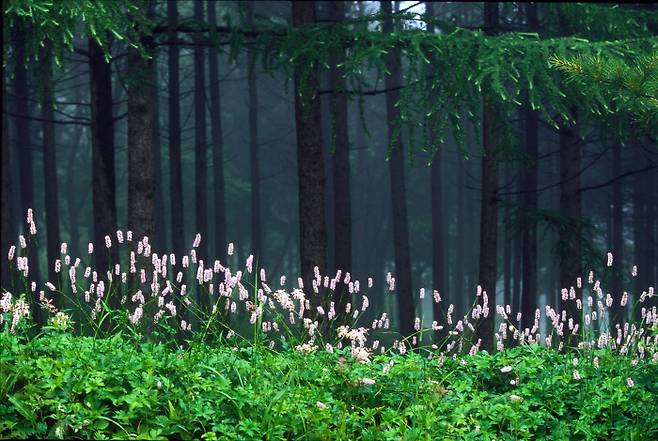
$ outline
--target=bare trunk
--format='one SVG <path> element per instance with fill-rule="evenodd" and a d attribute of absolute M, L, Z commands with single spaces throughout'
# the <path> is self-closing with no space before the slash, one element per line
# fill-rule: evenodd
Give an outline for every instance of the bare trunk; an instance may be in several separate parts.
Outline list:
<path fill-rule="evenodd" d="M 180 91 L 179 68 L 179 49 L 177 45 L 173 44 L 168 47 L 169 95 L 168 99 L 169 119 L 169 156 L 170 178 L 171 224 L 172 245 L 175 255 L 180 259 L 184 253 L 184 237 L 183 214 L 184 210 L 182 194 L 181 138 L 180 121 Z M 178 21 L 177 0 L 168 0 L 167 6 L 169 23 L 172 28 L 176 28 Z M 176 40 L 176 32 L 169 32 L 169 40 Z"/>
<path fill-rule="evenodd" d="M 498 145 L 496 110 L 490 98 L 484 97 L 482 133 L 484 156 L 482 160 L 482 189 L 480 223 L 480 248 L 479 283 L 488 295 L 488 306 L 491 310 L 480 321 L 478 328 L 478 336 L 481 341 L 481 348 L 489 351 L 493 350 L 494 320 L 494 315 L 493 311 L 496 294 L 497 266 L 498 193 L 498 171 L 496 150 Z M 485 3 L 485 31 L 487 35 L 495 35 L 498 24 L 498 2 Z"/>
<path fill-rule="evenodd" d="M 88 39 L 89 55 L 91 109 L 92 180 L 92 197 L 94 228 L 93 242 L 95 246 L 94 257 L 97 271 L 102 272 L 110 269 L 110 260 L 115 264 L 118 260 L 114 246 L 109 256 L 105 245 L 105 236 L 114 234 L 117 229 L 115 170 L 114 124 L 112 109 L 112 89 L 111 68 L 110 64 L 106 62 L 101 47 L 92 39 Z"/>
<path fill-rule="evenodd" d="M 560 251 L 560 281 L 561 289 L 574 287 L 578 296 L 577 278 L 581 276 L 581 262 L 582 258 L 581 239 L 581 207 L 580 172 L 581 142 L 579 138 L 576 124 L 568 126 L 565 122 L 560 129 L 560 212 L 565 218 L 567 228 L 562 228 L 559 235 Z M 567 299 L 566 301 L 562 300 L 561 306 L 577 323 L 579 316 L 574 299 Z M 574 109 L 571 114 L 576 118 Z"/>
<path fill-rule="evenodd" d="M 399 109 L 395 106 L 401 96 L 398 88 L 402 83 L 402 79 L 400 63 L 397 52 L 390 52 L 386 59 L 386 67 L 390 74 L 385 77 L 386 97 L 388 138 L 392 148 L 389 160 L 389 165 L 391 188 L 396 287 L 399 319 L 399 330 L 403 338 L 407 338 L 414 334 L 414 323 L 415 315 L 411 276 L 410 252 L 407 213 L 404 169 L 405 165 L 404 149 L 400 132 L 396 130 L 396 125 L 399 118 Z M 390 1 L 381 1 L 381 9 L 384 15 L 383 32 L 388 33 L 394 32 L 394 25 L 391 16 L 392 10 Z"/>
<path fill-rule="evenodd" d="M 318 265 L 320 272 L 326 271 L 326 232 L 324 206 L 324 190 L 325 182 L 322 145 L 321 110 L 319 97 L 317 93 L 318 85 L 317 71 L 313 70 L 306 77 L 303 85 L 300 71 L 307 61 L 299 60 L 294 73 L 295 95 L 295 114 L 297 141 L 298 182 L 301 272 L 306 293 L 313 293 L 312 282 L 314 278 L 314 267 Z M 315 2 L 292 2 L 293 25 L 299 27 L 315 23 Z M 310 294 L 312 305 L 317 306 L 320 302 L 318 295 Z M 302 90 L 306 92 L 304 96 L 300 95 Z"/>
<path fill-rule="evenodd" d="M 14 79 L 15 111 L 16 115 L 15 120 L 15 135 L 18 145 L 18 163 L 20 182 L 21 219 L 24 219 L 29 208 L 34 209 L 34 191 L 31 147 L 31 137 L 29 119 L 29 110 L 28 101 L 29 97 L 28 80 L 28 75 L 26 67 L 27 62 L 25 48 L 27 31 L 26 26 L 23 22 L 17 21 L 15 30 L 12 34 L 13 46 L 15 53 Z M 39 280 L 37 253 L 35 244 L 31 243 L 27 251 L 30 271 L 29 276 L 31 280 Z M 43 324 L 43 319 L 37 299 L 32 299 L 31 306 L 31 314 L 37 324 Z M 29 234 L 24 230 L 26 238 Z"/>
<path fill-rule="evenodd" d="M 466 235 L 465 201 L 464 187 L 465 181 L 464 177 L 465 173 L 465 159 L 461 157 L 458 152 L 457 162 L 457 219 L 456 246 L 454 284 L 454 289 L 449 298 L 451 303 L 454 303 L 457 311 L 461 312 L 465 306 L 467 295 L 465 288 L 465 279 L 467 272 L 466 257 L 465 253 L 467 244 Z"/>
<path fill-rule="evenodd" d="M 152 82 L 153 86 L 151 89 L 153 94 L 152 100 L 153 106 L 153 137 L 152 146 L 154 194 L 154 245 L 158 253 L 163 253 L 166 249 L 166 234 L 164 212 L 164 200 L 162 181 L 162 168 L 160 126 L 160 108 L 159 104 L 157 62 L 156 53 L 153 56 Z"/>
<path fill-rule="evenodd" d="M 624 310 L 620 304 L 623 288 L 622 282 L 623 278 L 622 275 L 625 269 L 623 251 L 623 220 L 622 181 L 623 180 L 619 179 L 613 183 L 613 201 L 612 224 L 612 252 L 614 256 L 614 261 L 612 287 L 612 295 L 614 300 L 611 312 L 613 322 L 623 319 L 622 315 Z M 617 142 L 613 145 L 613 177 L 620 176 L 622 172 L 621 161 L 621 143 Z"/>
<path fill-rule="evenodd" d="M 537 196 L 538 170 L 537 166 L 538 144 L 538 127 L 539 121 L 537 113 L 531 109 L 527 102 L 524 110 L 525 116 L 525 136 L 526 152 L 531 162 L 524 174 L 523 197 L 523 210 L 525 217 L 522 244 L 521 262 L 523 262 L 522 283 L 523 289 L 521 302 L 522 322 L 522 327 L 533 328 L 535 310 L 538 306 L 537 277 L 537 227 L 533 217 L 537 209 Z"/>
<path fill-rule="evenodd" d="M 2 66 L 2 107 L 3 111 L 2 120 L 2 130 L 1 175 L 1 202 L 2 210 L 0 210 L 1 221 L 0 228 L 1 243 L 0 256 L 5 256 L 11 246 L 10 244 L 14 237 L 14 229 L 11 221 L 13 217 L 13 212 L 11 202 L 11 184 L 9 163 L 10 159 L 9 138 L 9 130 L 8 119 L 6 77 L 9 76 L 4 65 Z M 0 288 L 13 291 L 13 285 L 11 281 L 11 276 L 7 263 L 0 266 Z M 6 55 L 3 48 L 3 57 Z"/>
<path fill-rule="evenodd" d="M 353 271 L 352 262 L 352 243 L 350 173 L 348 126 L 348 111 L 346 95 L 342 92 L 345 88 L 344 69 L 338 65 L 343 61 L 345 56 L 344 51 L 340 50 L 330 56 L 330 88 L 333 89 L 331 107 L 333 124 L 335 149 L 333 163 L 333 204 L 335 229 L 334 234 L 334 259 L 335 267 L 344 271 Z M 343 288 L 337 289 L 334 296 L 337 311 L 344 311 L 346 305 L 351 299 L 351 295 Z M 345 17 L 345 1 L 339 1 L 331 5 L 332 14 L 331 19 L 338 23 L 342 22 Z"/>
<path fill-rule="evenodd" d="M 51 49 L 50 45 L 46 45 L 42 52 L 41 67 L 41 82 L 43 89 L 42 115 L 43 145 L 43 160 L 45 184 L 45 197 L 47 246 L 48 280 L 61 286 L 61 276 L 55 273 L 54 263 L 60 254 L 60 236 L 58 202 L 58 192 L 55 130 L 54 126 L 53 85 L 51 59 L 50 55 Z M 61 307 L 60 297 L 57 295 L 52 298 L 55 306 Z"/>
<path fill-rule="evenodd" d="M 446 269 L 447 261 L 445 257 L 447 247 L 445 242 L 446 236 L 444 221 L 443 178 L 442 162 L 445 155 L 441 149 L 435 152 L 431 164 L 430 192 L 432 231 L 432 264 L 433 286 L 444 297 L 448 295 Z M 433 319 L 439 323 L 443 323 L 446 313 L 444 304 L 433 301 Z M 426 14 L 431 18 L 435 17 L 434 3 L 426 2 Z M 433 146 L 437 140 L 437 134 L 433 128 L 435 124 L 430 124 L 430 142 Z M 435 335 L 435 341 L 442 341 L 447 334 L 447 328 Z M 434 34 L 434 24 L 430 21 L 427 25 L 427 32 Z M 431 74 L 435 75 L 435 69 L 431 67 Z"/>
<path fill-rule="evenodd" d="M 248 91 L 249 125 L 250 161 L 250 175 L 251 191 L 250 195 L 251 215 L 251 224 L 252 252 L 262 263 L 263 257 L 261 217 L 260 198 L 260 173 L 258 141 L 258 95 L 257 80 L 255 68 L 256 55 L 253 50 L 248 50 Z M 248 3 L 247 17 L 249 26 L 253 26 L 253 2 Z"/>
<path fill-rule="evenodd" d="M 206 142 L 205 88 L 205 48 L 198 43 L 202 37 L 201 31 L 194 34 L 195 41 L 194 56 L 194 88 L 195 166 L 196 232 L 202 234 L 202 241 L 197 250 L 198 259 L 206 259 L 208 230 L 207 225 L 207 172 L 206 161 L 207 157 Z M 204 21 L 204 2 L 197 0 L 194 4 L 194 20 L 199 23 Z M 203 311 L 207 310 L 209 299 L 199 293 L 199 302 Z"/>
<path fill-rule="evenodd" d="M 128 89 L 128 223 L 136 239 L 141 240 L 146 236 L 152 239 L 154 228 L 154 193 L 153 170 L 153 144 L 154 108 L 153 99 L 155 95 L 152 89 L 156 86 L 152 83 L 154 65 L 152 60 L 145 59 L 134 49 L 130 48 L 128 57 L 129 69 L 135 76 L 146 80 L 129 84 Z M 142 36 L 142 41 L 147 50 L 152 48 L 152 39 Z M 150 11 L 151 5 L 147 1 L 143 8 Z"/>
<path fill-rule="evenodd" d="M 216 46 L 211 46 L 209 50 L 209 77 L 211 108 L 211 131 L 213 154 L 213 172 L 214 194 L 215 213 L 214 222 L 216 231 L 215 240 L 216 255 L 221 261 L 226 262 L 226 219 L 225 190 L 223 156 L 223 135 L 221 119 L 221 109 L 219 77 L 219 70 L 218 66 L 219 58 Z M 210 26 L 217 26 L 215 4 L 211 2 L 208 5 L 208 19 Z"/>

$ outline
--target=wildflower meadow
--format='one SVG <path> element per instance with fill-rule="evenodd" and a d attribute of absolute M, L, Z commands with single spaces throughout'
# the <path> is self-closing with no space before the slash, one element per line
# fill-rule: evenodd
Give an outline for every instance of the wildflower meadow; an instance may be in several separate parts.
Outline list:
<path fill-rule="evenodd" d="M 367 294 L 377 289 L 395 297 L 395 276 L 389 273 L 386 280 L 352 280 L 348 272 L 325 275 L 316 270 L 312 286 L 267 273 L 251 256 L 235 268 L 217 260 L 205 262 L 195 255 L 202 238 L 199 234 L 186 255 L 178 256 L 153 249 L 147 237 L 137 238 L 128 230 L 106 238 L 106 249 L 88 248 L 86 256 L 69 256 L 66 243 L 61 244 L 61 257 L 52 263 L 60 277 L 41 286 L 33 282 L 28 249 L 38 245 L 38 233 L 30 210 L 26 232 L 4 257 L 20 287 L 12 292 L 3 288 L 0 306 L 1 438 L 116 439 L 295 439 L 652 440 L 658 435 L 658 325 L 654 287 L 637 295 L 606 293 L 593 272 L 560 294 L 574 308 L 536 310 L 532 329 L 520 329 L 520 316 L 507 305 L 495 305 L 485 291 L 474 292 L 468 314 L 458 318 L 447 304 L 444 320 L 425 324 L 419 316 L 415 321 L 415 335 L 402 339 L 394 328 L 393 313 L 372 313 Z M 496 316 L 495 351 L 487 354 L 476 336 L 479 321 L 491 314 Z M 123 260 L 104 270 L 86 265 L 93 253 L 108 253 L 113 246 Z M 345 288 L 353 297 L 343 310 L 336 310 L 331 293 Z M 441 304 L 441 293 L 421 291 L 417 295 Z M 233 244 L 227 251 L 232 260 Z"/>

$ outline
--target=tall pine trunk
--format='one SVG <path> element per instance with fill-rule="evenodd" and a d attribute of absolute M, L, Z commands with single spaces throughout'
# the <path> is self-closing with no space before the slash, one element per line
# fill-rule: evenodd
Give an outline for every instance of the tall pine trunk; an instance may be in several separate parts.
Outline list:
<path fill-rule="evenodd" d="M 154 75 L 153 71 L 155 67 L 152 59 L 147 59 L 141 56 L 138 51 L 131 47 L 128 53 L 128 67 L 129 73 L 142 80 L 136 80 L 128 85 L 128 223 L 137 241 L 147 236 L 152 240 L 154 229 L 154 208 L 153 149 L 154 105 L 153 101 L 155 94 L 152 89 L 156 86 L 152 82 Z M 142 35 L 141 39 L 142 43 L 147 50 L 152 50 L 152 38 Z M 149 0 L 142 6 L 149 15 L 152 11 L 153 4 Z"/>
<path fill-rule="evenodd" d="M 451 303 L 454 303 L 456 310 L 460 313 L 464 309 L 467 295 L 465 291 L 465 278 L 467 273 L 466 256 L 466 240 L 465 193 L 464 189 L 465 181 L 465 159 L 461 157 L 458 152 L 457 157 L 457 178 L 456 182 L 457 188 L 457 221 L 455 260 L 454 287 L 453 291 L 449 297 Z"/>
<path fill-rule="evenodd" d="M 2 130 L 1 159 L 0 163 L 1 167 L 1 202 L 2 210 L 0 210 L 1 221 L 0 228 L 0 256 L 5 256 L 11 246 L 10 244 L 14 237 L 14 229 L 12 224 L 13 212 L 11 204 L 11 184 L 9 163 L 10 159 L 9 138 L 9 123 L 8 116 L 6 78 L 8 74 L 3 64 L 2 71 Z M 11 275 L 9 271 L 9 265 L 5 264 L 0 265 L 0 288 L 13 291 L 13 285 L 11 281 Z M 5 56 L 4 47 L 3 49 L 3 57 Z"/>
<path fill-rule="evenodd" d="M 347 97 L 344 92 L 345 88 L 344 69 L 338 65 L 344 60 L 345 55 L 344 50 L 341 49 L 330 55 L 330 87 L 332 91 L 331 107 L 334 135 L 333 182 L 334 238 L 334 268 L 346 271 L 353 271 L 352 262 L 352 240 L 351 209 L 350 174 Z M 351 296 L 343 287 L 335 291 L 334 300 L 336 304 L 336 311 L 345 311 L 346 304 L 351 300 Z M 345 1 L 339 1 L 331 4 L 331 19 L 338 24 L 345 20 Z"/>
<path fill-rule="evenodd" d="M 488 296 L 488 314 L 480 320 L 478 328 L 478 336 L 481 341 L 481 347 L 489 351 L 493 350 L 494 322 L 494 305 L 496 301 L 497 261 L 498 200 L 498 171 L 496 150 L 498 145 L 496 109 L 490 97 L 484 96 L 482 134 L 484 155 L 482 161 L 482 189 L 480 223 L 480 248 L 479 283 Z M 490 35 L 495 35 L 497 31 L 499 2 L 485 3 L 485 34 Z"/>
<path fill-rule="evenodd" d="M 443 176 L 442 164 L 445 154 L 442 149 L 435 152 L 431 163 L 430 192 L 432 232 L 432 264 L 433 288 L 439 291 L 443 296 L 447 296 L 447 279 L 446 270 L 447 260 L 445 259 L 447 246 L 445 242 L 446 236 L 444 223 Z M 433 319 L 442 324 L 446 313 L 442 303 L 438 303 L 433 300 Z M 434 3 L 428 2 L 426 6 L 426 14 L 429 19 L 435 19 Z M 431 124 L 429 129 L 430 143 L 435 144 L 438 136 L 434 129 L 435 124 Z M 441 341 L 447 334 L 447 328 L 435 335 L 435 341 Z M 427 24 L 427 32 L 434 34 L 435 29 L 434 25 L 430 20 Z M 435 69 L 430 67 L 431 76 L 435 74 Z"/>
<path fill-rule="evenodd" d="M 180 260 L 184 252 L 184 236 L 183 215 L 184 209 L 182 193 L 181 139 L 180 120 L 180 92 L 179 59 L 179 47 L 175 44 L 170 44 L 168 48 L 168 64 L 169 86 L 168 106 L 169 116 L 169 157 L 170 179 L 171 226 L 172 246 L 175 254 Z M 169 26 L 174 29 L 178 24 L 177 0 L 168 0 L 167 6 Z M 170 41 L 176 40 L 176 32 L 170 31 L 169 36 Z"/>
<path fill-rule="evenodd" d="M 525 150 L 530 162 L 525 171 L 523 179 L 523 210 L 525 218 L 522 242 L 522 259 L 523 264 L 522 281 L 523 290 L 521 303 L 522 321 L 522 328 L 532 328 L 534 321 L 534 314 L 538 304 L 537 277 L 537 226 L 534 218 L 538 202 L 537 193 L 538 175 L 539 115 L 532 109 L 527 92 L 523 109 L 525 124 Z M 535 32 L 539 30 L 538 11 L 538 3 L 527 3 L 525 6 L 529 32 Z"/>
<path fill-rule="evenodd" d="M 160 126 L 160 109 L 158 89 L 157 54 L 153 53 L 153 57 L 152 82 L 153 86 L 151 90 L 153 94 L 152 100 L 153 106 L 153 139 L 152 144 L 154 199 L 154 228 L 153 239 L 155 248 L 159 254 L 166 250 L 166 235 L 164 211 L 164 198 L 162 182 L 162 168 Z"/>
<path fill-rule="evenodd" d="M 404 170 L 405 164 L 404 148 L 400 131 L 396 131 L 396 125 L 399 119 L 399 110 L 396 105 L 400 97 L 399 88 L 402 84 L 401 68 L 398 54 L 393 51 L 387 55 L 385 62 L 389 74 L 385 78 L 387 118 L 388 138 L 391 148 L 389 163 L 393 227 L 397 300 L 399 319 L 399 330 L 403 338 L 409 338 L 414 332 L 414 322 L 415 314 L 412 288 L 410 254 Z M 388 33 L 394 32 L 391 1 L 381 1 L 381 9 L 384 15 L 383 32 Z"/>
<path fill-rule="evenodd" d="M 169 81 L 168 108 L 169 124 L 168 128 L 169 140 L 170 200 L 171 210 L 171 231 L 172 249 L 178 260 L 176 265 L 180 265 L 182 257 L 185 253 L 183 216 L 184 210 L 182 182 L 181 145 L 180 98 L 179 49 L 176 44 L 170 44 L 168 48 L 168 75 Z M 178 24 L 178 17 L 177 0 L 167 0 L 167 14 L 169 27 L 168 38 L 172 43 L 177 39 L 177 34 L 174 30 Z M 174 296 L 174 301 L 177 308 L 177 314 L 180 320 L 188 320 L 188 315 L 180 296 Z M 186 336 L 186 332 L 177 326 L 177 336 L 181 342 Z M 184 278 L 181 283 L 186 283 Z"/>
<path fill-rule="evenodd" d="M 565 122 L 561 125 L 559 137 L 560 145 L 560 211 L 567 223 L 566 228 L 560 229 L 559 237 L 560 267 L 560 289 L 569 289 L 573 286 L 578 296 L 577 278 L 581 276 L 582 255 L 581 238 L 581 201 L 580 182 L 581 142 L 578 135 L 577 123 L 571 125 Z M 566 310 L 576 323 L 579 316 L 574 300 L 568 299 L 565 301 L 561 299 L 561 309 Z M 575 109 L 572 109 L 572 118 L 577 119 Z"/>
<path fill-rule="evenodd" d="M 623 292 L 622 275 L 625 271 L 623 249 L 623 220 L 622 179 L 617 179 L 613 185 L 612 236 L 612 245 L 611 252 L 613 253 L 614 259 L 612 286 L 612 295 L 614 300 L 611 312 L 612 316 L 612 322 L 624 319 L 623 314 L 624 308 L 621 307 L 620 302 Z M 613 178 L 620 176 L 622 172 L 621 155 L 621 143 L 616 141 L 613 147 L 613 166 L 612 168 Z"/>
<path fill-rule="evenodd" d="M 260 187 L 260 171 L 258 141 L 258 93 L 256 72 L 255 68 L 256 54 L 252 49 L 248 49 L 247 57 L 248 95 L 249 127 L 250 163 L 250 180 L 251 190 L 250 194 L 252 253 L 262 262 L 263 257 L 261 215 L 260 198 L 261 194 Z M 252 1 L 247 4 L 247 23 L 249 27 L 253 26 L 253 12 L 254 6 Z"/>
<path fill-rule="evenodd" d="M 298 60 L 295 66 L 294 76 L 295 92 L 295 114 L 297 145 L 300 246 L 301 273 L 304 283 L 305 291 L 310 294 L 314 307 L 319 304 L 318 296 L 313 294 L 312 284 L 315 266 L 319 267 L 320 272 L 326 271 L 326 238 L 324 190 L 325 182 L 322 143 L 321 111 L 319 95 L 317 94 L 318 84 L 317 66 L 311 66 L 308 74 L 302 81 L 302 70 L 309 60 Z M 297 27 L 314 24 L 316 20 L 315 2 L 292 2 L 293 25 Z M 302 91 L 307 92 L 302 96 Z"/>
<path fill-rule="evenodd" d="M 26 49 L 27 25 L 21 21 L 17 21 L 15 30 L 12 34 L 13 46 L 15 53 L 14 78 L 15 120 L 15 137 L 17 144 L 19 175 L 21 209 L 20 218 L 24 220 L 29 208 L 35 208 L 31 143 L 31 136 L 29 120 L 29 110 L 28 101 L 29 97 Z M 37 253 L 35 244 L 31 243 L 27 252 L 30 271 L 29 276 L 31 280 L 39 280 Z M 37 299 L 32 299 L 31 306 L 31 314 L 38 326 L 44 322 Z M 29 234 L 25 228 L 24 233 L 27 238 Z"/>
<path fill-rule="evenodd" d="M 111 66 L 105 59 L 101 47 L 92 39 L 88 39 L 91 110 L 92 181 L 92 198 L 94 231 L 93 242 L 95 247 L 94 256 L 97 271 L 102 274 L 110 268 L 110 259 L 115 264 L 118 260 L 115 247 L 111 248 L 110 255 L 106 249 L 104 239 L 106 235 L 113 235 L 117 228 L 116 190 L 115 181 L 115 159 L 114 122 L 112 110 L 112 89 Z"/>
<path fill-rule="evenodd" d="M 195 45 L 194 50 L 194 88 L 195 166 L 196 232 L 201 234 L 203 239 L 197 250 L 198 259 L 206 259 L 208 231 L 207 225 L 207 168 L 206 161 L 207 157 L 206 140 L 205 90 L 205 49 L 201 45 L 202 33 L 199 31 L 194 34 Z M 201 24 L 204 20 L 204 1 L 195 1 L 194 6 L 194 21 Z M 207 310 L 208 299 L 199 292 L 199 302 L 203 311 Z"/>
<path fill-rule="evenodd" d="M 58 193 L 56 147 L 54 119 L 52 63 L 50 43 L 42 50 L 41 67 L 41 85 L 43 89 L 42 111 L 43 151 L 43 161 L 45 184 L 45 196 L 47 248 L 48 280 L 61 286 L 61 276 L 55 273 L 54 263 L 60 253 L 60 235 L 58 201 Z M 56 296 L 52 298 L 55 306 L 60 307 L 60 299 Z"/>
<path fill-rule="evenodd" d="M 218 66 L 219 58 L 217 47 L 213 45 L 209 50 L 209 75 L 211 118 L 211 130 L 213 161 L 213 179 L 215 214 L 214 218 L 215 230 L 215 254 L 222 262 L 226 262 L 226 220 L 225 187 L 223 156 L 223 134 L 221 118 L 220 79 Z M 213 27 L 217 26 L 216 12 L 215 8 L 216 4 L 211 2 L 208 6 L 208 24 Z"/>

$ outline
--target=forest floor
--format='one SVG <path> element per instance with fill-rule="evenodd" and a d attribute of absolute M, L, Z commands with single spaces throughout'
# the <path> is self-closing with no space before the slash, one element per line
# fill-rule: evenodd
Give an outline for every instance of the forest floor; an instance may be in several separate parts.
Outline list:
<path fill-rule="evenodd" d="M 658 440 L 658 363 L 650 358 L 633 360 L 604 349 L 562 353 L 536 344 L 513 347 L 491 355 L 484 352 L 454 357 L 435 356 L 429 349 L 401 354 L 389 352 L 362 361 L 354 358 L 349 348 L 303 352 L 291 348 L 275 351 L 263 346 L 229 347 L 196 343 L 184 349 L 159 344 L 137 342 L 120 333 L 108 338 L 81 337 L 51 329 L 31 340 L 6 331 L 0 333 L 0 438 L 161 439 L 346 439 L 381 440 L 420 439 L 472 440 Z"/>

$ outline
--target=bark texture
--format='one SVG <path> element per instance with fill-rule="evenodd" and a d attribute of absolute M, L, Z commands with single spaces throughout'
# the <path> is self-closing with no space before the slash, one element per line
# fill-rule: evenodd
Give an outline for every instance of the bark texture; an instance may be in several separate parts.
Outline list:
<path fill-rule="evenodd" d="M 577 278 L 581 276 L 582 270 L 581 222 L 581 200 L 580 183 L 581 141 L 578 133 L 577 124 L 564 123 L 560 128 L 560 212 L 565 218 L 565 223 L 559 234 L 560 251 L 560 288 L 569 290 L 572 286 L 578 295 L 580 291 L 577 287 Z M 573 299 L 561 300 L 561 309 L 567 310 L 568 314 L 574 318 L 574 322 L 578 321 L 579 314 Z M 572 117 L 576 118 L 575 109 L 572 109 Z"/>
<path fill-rule="evenodd" d="M 297 143 L 299 216 L 301 272 L 306 293 L 313 293 L 314 266 L 319 266 L 320 273 L 326 271 L 326 232 L 324 206 L 324 192 L 325 182 L 322 145 L 321 112 L 319 95 L 317 94 L 318 84 L 317 72 L 314 66 L 302 85 L 301 70 L 307 61 L 299 60 L 294 73 L 295 97 L 295 116 Z M 292 2 L 293 25 L 299 27 L 316 23 L 315 2 Z M 319 300 L 317 295 L 310 295 L 313 305 L 319 305 Z M 306 92 L 303 97 L 299 94 L 302 90 Z"/>
<path fill-rule="evenodd" d="M 207 211 L 207 193 L 206 189 L 207 179 L 206 119 L 205 108 L 205 49 L 200 43 L 202 32 L 197 32 L 193 35 L 195 40 L 194 55 L 194 94 L 195 142 L 195 196 L 196 232 L 202 234 L 202 241 L 196 252 L 199 259 L 206 259 L 208 230 Z M 194 5 L 194 21 L 199 22 L 204 22 L 204 2 L 198 0 Z M 199 300 L 202 307 L 205 311 L 209 300 L 205 296 L 201 296 Z"/>
<path fill-rule="evenodd" d="M 134 80 L 128 85 L 128 222 L 136 240 L 141 240 L 145 235 L 152 239 L 154 228 L 154 205 L 153 154 L 153 144 L 154 110 L 153 99 L 155 95 L 153 91 L 154 65 L 152 60 L 145 59 L 135 50 L 131 48 L 128 56 L 129 72 Z M 147 50 L 152 49 L 152 39 L 142 36 L 142 42 Z M 151 8 L 150 2 L 146 2 L 143 7 L 150 12 Z"/>
<path fill-rule="evenodd" d="M 180 85 L 179 62 L 179 47 L 174 44 L 168 46 L 168 64 L 169 86 L 168 108 L 169 114 L 169 153 L 171 220 L 172 248 L 179 260 L 184 253 L 184 235 L 183 216 L 184 208 L 182 194 L 181 138 L 180 121 Z M 168 0 L 167 6 L 168 20 L 172 29 L 176 27 L 178 22 L 177 0 Z M 176 40 L 176 32 L 169 32 L 169 40 Z"/>
<path fill-rule="evenodd" d="M 216 47 L 212 45 L 209 49 L 209 76 L 211 115 L 211 130 L 213 161 L 213 179 L 215 214 L 213 222 L 215 226 L 215 249 L 216 257 L 226 263 L 227 246 L 226 241 L 226 216 L 225 193 L 225 185 L 223 155 L 223 134 L 221 116 L 221 102 L 219 68 L 219 55 Z M 208 3 L 208 21 L 211 27 L 217 25 L 215 3 Z"/>
<path fill-rule="evenodd" d="M 404 149 L 400 132 L 396 130 L 395 125 L 399 117 L 399 109 L 395 106 L 401 96 L 398 88 L 402 83 L 401 68 L 398 54 L 390 51 L 385 61 L 389 75 L 385 77 L 386 98 L 388 139 L 392 146 L 389 162 L 393 226 L 395 265 L 396 292 L 399 320 L 399 330 L 403 338 L 409 338 L 414 332 L 414 321 L 415 317 L 411 275 L 410 254 L 404 168 L 405 164 Z M 392 12 L 391 1 L 381 1 L 381 10 L 385 16 L 383 24 L 383 32 L 389 33 L 394 31 L 394 25 L 391 16 Z"/>
<path fill-rule="evenodd" d="M 53 88 L 51 48 L 47 43 L 42 51 L 41 64 L 41 84 L 43 88 L 43 96 L 41 116 L 43 120 L 42 124 L 43 138 L 43 161 L 45 184 L 45 210 L 46 218 L 47 248 L 48 280 L 61 286 L 61 273 L 56 275 L 54 265 L 55 259 L 60 258 L 60 232 L 59 223 L 57 167 L 55 129 L 54 124 Z M 59 295 L 55 295 L 52 298 L 54 306 L 61 307 Z"/>
<path fill-rule="evenodd" d="M 497 263 L 498 204 L 498 169 L 496 152 L 498 145 L 496 109 L 491 99 L 484 95 L 482 133 L 484 156 L 482 160 L 482 185 L 480 227 L 480 248 L 479 283 L 487 294 L 488 300 L 489 313 L 480 320 L 478 327 L 478 337 L 481 341 L 481 348 L 489 351 L 493 350 L 494 318 L 494 310 L 496 298 Z M 490 35 L 496 35 L 498 25 L 498 2 L 485 3 L 485 34 Z"/>
<path fill-rule="evenodd" d="M 112 248 L 109 256 L 106 248 L 104 239 L 106 235 L 112 236 L 117 229 L 115 166 L 114 123 L 112 109 L 112 89 L 111 68 L 110 64 L 106 62 L 101 48 L 92 38 L 88 42 L 89 57 L 91 110 L 92 179 L 92 196 L 94 231 L 94 257 L 97 271 L 102 272 L 110 269 L 110 261 L 117 262 L 117 256 L 113 251 L 117 248 Z"/>
<path fill-rule="evenodd" d="M 340 50 L 330 56 L 330 88 L 333 92 L 331 98 L 331 107 L 334 136 L 333 179 L 334 240 L 334 267 L 343 271 L 353 271 L 352 264 L 352 241 L 350 171 L 347 98 L 344 92 L 345 88 L 344 69 L 338 65 L 345 59 L 344 50 Z M 346 305 L 351 299 L 351 295 L 344 288 L 335 290 L 334 300 L 336 304 L 336 311 L 344 311 Z M 339 23 L 345 20 L 345 1 L 338 1 L 331 5 L 331 19 L 335 22 Z"/>

